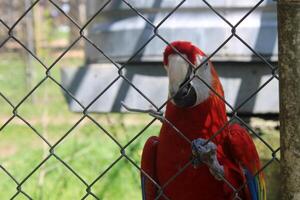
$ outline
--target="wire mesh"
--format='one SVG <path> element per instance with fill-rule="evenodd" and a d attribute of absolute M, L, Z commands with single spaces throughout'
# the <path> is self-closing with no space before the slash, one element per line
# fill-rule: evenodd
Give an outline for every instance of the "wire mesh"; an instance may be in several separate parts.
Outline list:
<path fill-rule="evenodd" d="M 164 189 L 181 174 L 184 173 L 186 168 L 192 164 L 192 159 L 188 162 L 162 186 L 145 172 L 126 152 L 128 148 L 134 141 L 138 140 L 148 127 L 158 119 L 163 123 L 168 123 L 186 142 L 191 143 L 191 141 L 173 124 L 164 116 L 162 110 L 169 101 L 175 97 L 170 97 L 163 105 L 157 105 L 130 81 L 123 73 L 124 68 L 155 38 L 158 38 L 167 45 L 171 45 L 169 41 L 159 34 L 159 29 L 165 21 L 179 9 L 187 0 L 183 0 L 178 4 L 156 25 L 154 24 L 128 1 L 122 0 L 133 12 L 144 20 L 154 30 L 152 35 L 125 63 L 121 65 L 112 59 L 85 34 L 86 27 L 113 1 L 111 0 L 106 1 L 100 9 L 81 26 L 66 13 L 56 2 L 49 0 L 50 3 L 63 15 L 78 28 L 79 36 L 48 66 L 20 40 L 14 34 L 14 29 L 19 25 L 21 20 L 35 7 L 39 0 L 35 0 L 27 9 L 14 23 L 10 26 L 0 19 L 0 23 L 6 28 L 7 35 L 0 45 L 0 49 L 10 40 L 15 41 L 39 63 L 44 69 L 45 74 L 43 79 L 39 82 L 16 104 L 12 103 L 11 100 L 0 91 L 0 95 L 12 109 L 12 114 L 9 118 L 0 128 L 0 133 L 13 119 L 17 118 L 24 122 L 47 146 L 49 150 L 49 154 L 21 180 L 18 181 L 5 167 L 0 164 L 0 169 L 16 184 L 16 192 L 10 199 L 14 199 L 21 195 L 29 199 L 33 199 L 22 187 L 35 172 L 45 163 L 51 158 L 54 158 L 62 164 L 85 186 L 86 194 L 79 199 L 86 199 L 90 197 L 97 199 L 101 198 L 92 192 L 92 187 L 122 159 L 128 160 L 132 167 L 135 168 L 150 180 L 151 180 L 158 190 L 156 199 L 171 199 L 164 193 Z M 56 65 L 80 40 L 83 40 L 91 45 L 110 62 L 111 62 L 118 71 L 118 76 L 108 84 L 108 86 L 102 91 L 86 106 L 84 105 L 58 81 L 51 75 L 51 71 Z M 138 92 L 141 96 L 153 106 L 154 110 L 143 111 L 154 117 L 143 129 L 124 145 L 121 144 L 115 136 L 98 123 L 90 113 L 89 108 L 120 79 L 122 79 Z M 57 142 L 52 145 L 34 126 L 17 112 L 20 107 L 46 80 L 49 80 L 62 90 L 82 108 L 82 114 L 80 118 Z M 67 136 L 85 119 L 89 120 L 105 133 L 118 147 L 120 151 L 120 155 L 100 174 L 91 182 L 87 182 L 81 175 L 59 156 L 56 152 L 57 147 L 60 146 Z M 235 37 L 263 62 L 268 66 L 271 72 L 272 76 L 254 92 L 247 97 L 244 101 L 234 108 L 222 97 L 204 80 L 200 77 L 196 75 L 192 76 L 182 87 L 189 83 L 194 79 L 199 79 L 228 106 L 232 113 L 232 115 L 226 124 L 211 137 L 208 141 L 212 140 L 233 121 L 238 121 L 249 130 L 251 134 L 260 139 L 272 153 L 272 159 L 267 162 L 257 173 L 264 170 L 274 161 L 280 162 L 276 156 L 280 148 L 275 149 L 270 145 L 238 115 L 238 111 L 242 107 L 256 95 L 274 79 L 279 79 L 276 73 L 277 67 L 272 65 L 270 62 L 257 52 L 237 33 L 237 29 L 242 22 L 258 7 L 264 2 L 264 0 L 258 1 L 235 25 L 229 21 L 207 1 L 203 0 L 206 6 L 212 11 L 231 28 L 231 35 L 212 53 L 198 66 L 194 66 L 194 73 L 216 54 L 222 47 Z M 234 199 L 240 199 L 239 192 L 245 187 L 246 183 L 236 188 L 222 176 L 223 181 L 231 188 L 234 193 Z M 176 53 L 192 66 L 194 65 L 180 53 L 176 48 L 172 47 Z"/>

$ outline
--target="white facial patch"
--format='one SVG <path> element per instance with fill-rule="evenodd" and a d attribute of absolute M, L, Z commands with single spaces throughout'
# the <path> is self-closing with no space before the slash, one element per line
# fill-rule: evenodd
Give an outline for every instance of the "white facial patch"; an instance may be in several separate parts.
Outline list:
<path fill-rule="evenodd" d="M 168 59 L 168 67 L 166 67 L 169 79 L 169 91 L 171 96 L 173 96 L 178 90 L 180 86 L 184 81 L 188 72 L 189 65 L 181 56 L 177 55 L 170 55 Z M 185 54 L 184 57 L 186 58 Z"/>
<path fill-rule="evenodd" d="M 184 60 L 181 56 L 177 55 L 170 55 L 168 59 L 168 66 L 165 66 L 166 69 L 168 74 L 169 80 L 169 94 L 170 96 L 174 96 L 177 92 L 180 86 L 186 79 L 187 74 L 189 70 L 189 63 Z M 208 98 L 210 94 L 210 90 L 208 86 L 199 79 L 199 78 L 196 77 L 190 82 L 194 89 L 195 89 L 197 96 L 197 100 L 195 104 L 196 105 L 197 105 L 204 101 Z M 210 62 L 209 61 L 203 65 L 196 71 L 196 75 L 202 79 L 204 81 L 210 86 L 212 85 L 212 78 Z M 198 55 L 196 57 L 196 61 L 195 65 L 196 67 L 200 65 L 206 58 L 206 57 Z M 183 55 L 186 59 L 188 57 L 184 55 Z"/>
<path fill-rule="evenodd" d="M 197 97 L 197 101 L 196 105 L 197 105 L 204 101 L 209 97 L 210 93 L 210 88 L 198 78 L 194 78 L 191 83 L 194 88 L 196 91 Z M 196 75 L 202 79 L 204 81 L 210 86 L 212 85 L 212 81 L 211 66 L 210 60 L 203 65 L 196 71 Z M 207 58 L 199 55 L 198 55 L 196 57 L 196 66 L 198 66 Z"/>

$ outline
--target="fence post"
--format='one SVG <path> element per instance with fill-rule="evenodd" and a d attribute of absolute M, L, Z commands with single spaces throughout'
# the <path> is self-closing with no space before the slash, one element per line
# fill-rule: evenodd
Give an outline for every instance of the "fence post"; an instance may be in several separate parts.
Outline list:
<path fill-rule="evenodd" d="M 278 21 L 279 43 L 279 56 L 280 100 L 281 146 L 281 200 L 296 200 L 300 199 L 300 0 L 279 0 L 278 5 Z"/>
<path fill-rule="evenodd" d="M 26 87 L 27 91 L 30 91 L 32 89 L 35 75 L 34 68 L 34 58 L 29 54 L 31 53 L 26 52 L 26 64 L 25 69 Z M 35 52 L 34 45 L 34 33 L 33 20 L 33 16 L 32 12 L 28 12 L 30 13 L 27 13 L 26 22 L 26 38 L 27 44 L 26 44 L 29 50 L 34 53 Z M 31 0 L 25 0 L 25 11 L 31 4 Z M 31 100 L 34 104 L 35 102 L 34 93 L 31 96 Z"/>

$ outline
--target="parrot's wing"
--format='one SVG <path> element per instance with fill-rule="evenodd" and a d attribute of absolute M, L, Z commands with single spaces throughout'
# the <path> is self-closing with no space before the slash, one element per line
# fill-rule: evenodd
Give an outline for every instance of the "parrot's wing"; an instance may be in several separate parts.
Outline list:
<path fill-rule="evenodd" d="M 153 179 L 152 180 L 148 178 L 145 174 L 141 173 L 142 196 L 142 200 L 153 200 L 156 198 L 157 192 L 157 188 L 153 182 L 154 180 L 156 183 L 156 159 L 157 147 L 159 142 L 158 137 L 154 136 L 151 136 L 147 141 L 144 147 L 142 155 L 141 166 L 142 170 L 149 176 Z"/>
<path fill-rule="evenodd" d="M 234 160 L 240 165 L 243 170 L 247 183 L 248 189 L 247 193 L 250 194 L 252 200 L 266 200 L 266 191 L 264 177 L 262 172 L 257 173 L 261 167 L 259 157 L 254 143 L 252 139 L 246 130 L 237 124 L 234 124 L 229 126 L 229 133 L 225 139 L 224 146 L 230 157 Z"/>

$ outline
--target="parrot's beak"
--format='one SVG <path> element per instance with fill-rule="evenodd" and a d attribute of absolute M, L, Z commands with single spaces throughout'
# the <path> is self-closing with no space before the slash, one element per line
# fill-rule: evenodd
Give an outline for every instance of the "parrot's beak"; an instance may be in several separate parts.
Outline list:
<path fill-rule="evenodd" d="M 172 96 L 172 102 L 179 107 L 191 107 L 195 105 L 197 100 L 197 96 L 195 88 L 194 88 L 189 79 L 190 79 L 192 72 L 192 66 L 189 65 L 184 59 L 177 55 L 172 55 L 169 59 L 169 65 L 167 68 L 169 80 L 169 93 L 171 98 Z"/>
<path fill-rule="evenodd" d="M 173 98 L 174 103 L 179 107 L 191 107 L 196 104 L 197 98 L 196 92 L 193 86 L 189 83 L 182 87 L 182 85 L 179 90 L 177 92 Z"/>

